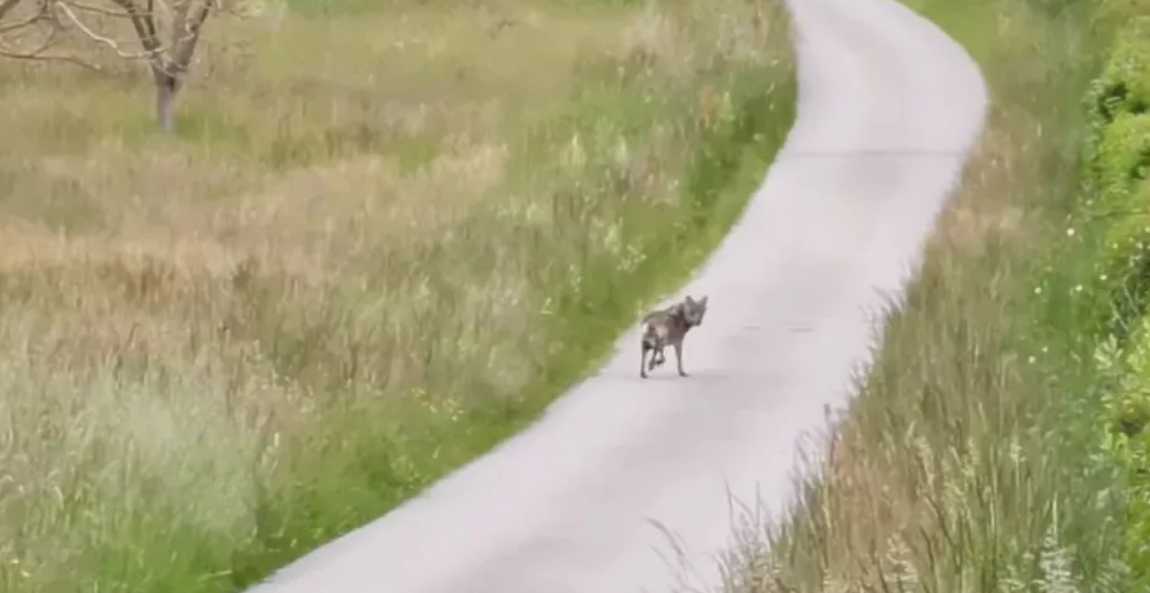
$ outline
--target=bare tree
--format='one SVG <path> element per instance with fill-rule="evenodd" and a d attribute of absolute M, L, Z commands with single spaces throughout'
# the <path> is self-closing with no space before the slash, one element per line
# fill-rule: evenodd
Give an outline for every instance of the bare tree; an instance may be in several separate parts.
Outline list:
<path fill-rule="evenodd" d="M 96 70 L 102 70 L 99 60 L 91 53 L 92 45 L 121 59 L 146 62 L 156 90 L 155 114 L 159 127 L 166 132 L 173 131 L 176 100 L 184 84 L 205 24 L 211 14 L 221 8 L 218 0 L 0 0 L 0 57 L 30 60 L 62 60 Z"/>

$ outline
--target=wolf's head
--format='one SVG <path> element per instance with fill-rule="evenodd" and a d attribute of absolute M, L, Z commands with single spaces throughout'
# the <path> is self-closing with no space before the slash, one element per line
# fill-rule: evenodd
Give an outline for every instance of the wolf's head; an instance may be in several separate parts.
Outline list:
<path fill-rule="evenodd" d="M 689 327 L 693 327 L 701 325 L 707 310 L 708 296 L 704 296 L 697 301 L 688 295 L 681 304 L 681 308 L 683 316 Z"/>

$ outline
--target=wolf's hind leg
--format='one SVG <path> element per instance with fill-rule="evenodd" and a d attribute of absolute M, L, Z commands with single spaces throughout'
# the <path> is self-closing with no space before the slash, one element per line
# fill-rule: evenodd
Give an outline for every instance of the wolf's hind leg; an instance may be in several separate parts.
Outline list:
<path fill-rule="evenodd" d="M 658 348 L 653 348 L 653 352 L 648 369 L 652 371 L 659 366 L 661 366 L 665 361 L 665 355 L 662 347 Z"/>

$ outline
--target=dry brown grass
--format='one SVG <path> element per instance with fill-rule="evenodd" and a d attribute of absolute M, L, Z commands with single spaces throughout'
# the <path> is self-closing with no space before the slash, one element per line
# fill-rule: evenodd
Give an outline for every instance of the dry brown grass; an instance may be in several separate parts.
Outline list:
<path fill-rule="evenodd" d="M 515 429 L 607 347 L 621 323 L 689 267 L 733 218 L 789 124 L 792 95 L 786 34 L 775 4 L 736 0 L 696 4 L 585 6 L 518 0 L 481 5 L 441 2 L 407 6 L 288 7 L 275 18 L 213 22 L 192 83 L 183 96 L 177 139 L 152 134 L 150 86 L 128 67 L 103 76 L 55 65 L 6 63 L 0 77 L 0 377 L 0 589 L 17 593 L 84 590 L 227 591 L 382 511 Z"/>

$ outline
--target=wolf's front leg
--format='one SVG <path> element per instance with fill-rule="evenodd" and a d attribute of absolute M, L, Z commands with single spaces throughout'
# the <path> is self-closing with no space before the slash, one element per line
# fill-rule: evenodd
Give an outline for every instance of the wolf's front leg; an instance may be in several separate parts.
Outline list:
<path fill-rule="evenodd" d="M 674 342 L 674 348 L 676 356 L 677 368 L 679 376 L 686 377 L 689 375 L 683 370 L 683 342 Z"/>

